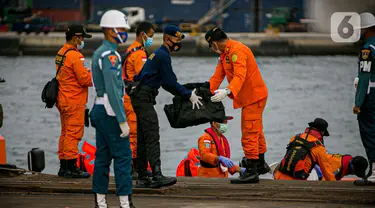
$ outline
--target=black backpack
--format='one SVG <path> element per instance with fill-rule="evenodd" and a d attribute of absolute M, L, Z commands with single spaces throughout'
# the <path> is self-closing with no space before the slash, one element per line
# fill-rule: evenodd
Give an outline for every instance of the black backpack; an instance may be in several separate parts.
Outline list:
<path fill-rule="evenodd" d="M 55 62 L 56 65 L 59 65 L 55 76 L 51 81 L 47 82 L 43 89 L 41 96 L 42 101 L 47 104 L 46 105 L 45 108 L 52 108 L 55 104 L 57 100 L 58 88 L 58 82 L 56 78 L 60 69 L 63 65 L 66 57 L 65 55 L 70 51 L 76 49 L 69 49 L 62 55 L 57 54 L 57 56 Z"/>

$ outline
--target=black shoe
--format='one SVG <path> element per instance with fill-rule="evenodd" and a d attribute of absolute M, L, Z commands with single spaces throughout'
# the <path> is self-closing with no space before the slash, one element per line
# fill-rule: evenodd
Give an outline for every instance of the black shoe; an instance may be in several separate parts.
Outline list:
<path fill-rule="evenodd" d="M 271 169 L 265 161 L 265 157 L 264 154 L 259 154 L 259 158 L 257 166 L 257 171 L 259 175 L 262 175 L 270 172 L 271 170 Z"/>
<path fill-rule="evenodd" d="M 257 170 L 257 166 L 258 160 L 253 160 L 244 158 L 242 162 L 243 167 L 247 168 L 246 169 L 246 171 L 236 179 L 232 179 L 231 182 L 232 184 L 236 184 L 255 183 L 259 183 L 259 176 Z"/>
<path fill-rule="evenodd" d="M 58 176 L 60 177 L 64 177 L 66 170 L 66 160 L 62 159 L 61 161 L 60 159 L 60 168 L 58 172 Z"/>
<path fill-rule="evenodd" d="M 149 177 L 146 169 L 140 169 L 142 170 L 137 170 L 138 172 L 138 178 L 136 182 L 136 186 L 134 187 L 139 188 L 149 188 L 149 187 L 152 182 L 151 178 Z"/>
<path fill-rule="evenodd" d="M 76 165 L 76 159 L 71 159 L 73 160 L 66 160 L 66 165 L 67 169 L 66 169 L 64 177 L 67 178 L 89 178 L 90 176 L 90 174 L 79 169 Z"/>
<path fill-rule="evenodd" d="M 152 184 L 151 182 L 150 187 L 151 188 L 159 188 L 165 186 L 169 186 L 174 185 L 177 181 L 178 180 L 174 177 L 167 177 L 162 175 L 161 168 L 160 166 L 156 166 L 152 168 L 153 172 Z"/>

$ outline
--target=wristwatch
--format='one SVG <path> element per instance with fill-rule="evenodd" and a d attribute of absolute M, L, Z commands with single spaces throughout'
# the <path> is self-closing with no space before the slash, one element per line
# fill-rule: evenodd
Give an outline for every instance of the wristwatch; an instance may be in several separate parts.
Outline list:
<path fill-rule="evenodd" d="M 227 88 L 225 88 L 225 89 L 227 93 L 227 95 L 231 94 L 231 91 Z"/>

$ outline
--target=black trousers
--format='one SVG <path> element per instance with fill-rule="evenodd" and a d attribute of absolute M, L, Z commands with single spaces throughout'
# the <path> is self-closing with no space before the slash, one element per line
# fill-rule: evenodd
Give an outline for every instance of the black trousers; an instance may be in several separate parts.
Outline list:
<path fill-rule="evenodd" d="M 360 109 L 361 111 L 358 116 L 358 120 L 360 133 L 361 137 L 369 162 L 375 162 L 375 91 L 372 87 L 370 94 L 366 95 L 366 97 Z"/>
<path fill-rule="evenodd" d="M 136 168 L 141 177 L 147 174 L 146 172 L 148 163 L 148 161 L 153 169 L 156 166 L 161 166 L 160 153 L 160 143 L 159 126 L 158 117 L 154 107 L 155 103 L 156 105 L 155 99 L 158 93 L 156 89 L 144 86 L 138 86 L 137 92 L 132 95 L 131 98 L 132 105 L 136 114 L 137 122 L 137 151 Z"/>

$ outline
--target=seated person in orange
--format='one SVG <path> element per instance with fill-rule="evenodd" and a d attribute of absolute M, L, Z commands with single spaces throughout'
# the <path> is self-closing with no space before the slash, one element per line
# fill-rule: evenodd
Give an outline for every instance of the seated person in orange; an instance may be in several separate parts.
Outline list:
<path fill-rule="evenodd" d="M 198 143 L 198 148 L 200 156 L 200 166 L 198 172 L 198 177 L 224 178 L 228 177 L 228 172 L 233 175 L 237 172 L 242 173 L 247 169 L 241 168 L 235 164 L 230 158 L 230 149 L 229 144 L 227 140 L 224 135 L 227 131 L 227 121 L 233 119 L 233 117 L 227 117 L 223 123 L 211 122 L 211 127 L 205 130 L 205 133 L 199 138 Z"/>
<path fill-rule="evenodd" d="M 327 157 L 329 162 L 331 166 L 336 179 L 337 180 L 341 180 L 344 176 L 349 175 L 356 175 L 357 177 L 364 178 L 366 174 L 365 172 L 368 166 L 368 162 L 367 161 L 364 157 L 360 156 L 352 157 L 351 155 L 331 154 L 327 154 Z M 316 164 L 315 169 L 319 177 L 319 180 L 325 180 L 325 179 L 322 174 L 321 168 L 317 165 Z"/>
<path fill-rule="evenodd" d="M 274 177 L 275 180 L 306 180 L 309 176 L 315 165 L 319 165 L 322 171 L 324 178 L 328 181 L 332 181 L 336 180 L 336 179 L 328 159 L 325 146 L 324 145 L 323 136 L 329 136 L 328 128 L 328 124 L 325 120 L 320 118 L 316 118 L 314 122 L 310 122 L 308 128 L 306 128 L 305 132 L 292 137 L 288 146 L 287 147 L 287 151 L 282 161 L 281 161 L 279 170 L 276 173 Z"/>

